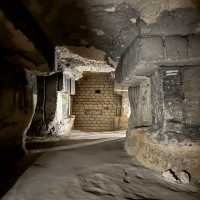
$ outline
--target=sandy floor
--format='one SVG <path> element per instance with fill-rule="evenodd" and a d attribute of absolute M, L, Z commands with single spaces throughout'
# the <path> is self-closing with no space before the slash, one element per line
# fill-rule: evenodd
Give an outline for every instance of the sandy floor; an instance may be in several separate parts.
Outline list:
<path fill-rule="evenodd" d="M 4 196 L 3 200 L 122 200 L 138 200 L 142 199 L 167 200 L 200 200 L 200 191 L 196 186 L 192 185 L 173 184 L 167 182 L 158 174 L 152 171 L 142 167 L 135 162 L 130 160 L 124 150 L 124 139 L 117 138 L 116 141 L 109 141 L 94 145 L 70 150 L 43 153 L 40 157 L 19 179 L 12 189 Z"/>

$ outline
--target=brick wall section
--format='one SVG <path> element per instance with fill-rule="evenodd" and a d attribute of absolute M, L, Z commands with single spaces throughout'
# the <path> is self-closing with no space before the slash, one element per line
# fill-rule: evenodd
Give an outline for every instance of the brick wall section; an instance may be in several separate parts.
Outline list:
<path fill-rule="evenodd" d="M 121 96 L 114 94 L 114 82 L 112 78 L 110 73 L 84 73 L 83 78 L 79 80 L 76 84 L 76 94 L 73 98 L 72 111 L 75 116 L 76 116 L 75 121 L 75 129 L 91 131 L 103 131 L 114 130 L 116 127 L 115 123 L 118 115 L 120 117 L 121 107 Z"/>

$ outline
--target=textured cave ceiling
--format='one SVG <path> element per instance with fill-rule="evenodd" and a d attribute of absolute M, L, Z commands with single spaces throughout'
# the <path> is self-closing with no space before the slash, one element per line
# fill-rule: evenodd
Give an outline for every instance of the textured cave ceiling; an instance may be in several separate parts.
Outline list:
<path fill-rule="evenodd" d="M 50 0 L 46 1 L 34 0 L 21 0 L 36 21 L 47 37 L 50 42 L 55 46 L 80 46 L 88 48 L 89 54 L 93 55 L 92 49 L 103 51 L 105 61 L 110 61 L 116 65 L 120 59 L 121 56 L 127 48 L 140 33 L 150 35 L 185 35 L 193 33 L 199 33 L 200 29 L 197 30 L 196 22 L 200 21 L 199 11 L 197 11 L 195 2 L 198 6 L 199 0 L 91 0 Z M 39 53 L 35 42 L 13 24 L 9 21 L 0 12 L 0 23 L 2 31 L 0 37 L 0 44 L 5 48 L 14 50 L 14 56 L 8 58 L 9 62 L 25 66 L 25 68 L 41 72 L 47 71 L 47 67 L 45 64 L 45 59 Z M 44 51 L 48 51 L 47 46 Z M 30 22 L 27 20 L 27 24 Z M 193 23 L 195 28 L 193 29 Z M 96 54 L 93 59 L 95 59 Z"/>
<path fill-rule="evenodd" d="M 120 56 L 139 33 L 139 29 L 137 24 L 139 17 L 143 23 L 147 25 L 156 24 L 160 17 L 164 11 L 171 11 L 182 8 L 185 9 L 194 9 L 196 4 L 191 0 L 92 0 L 51 0 L 47 1 L 33 0 L 23 0 L 26 6 L 37 20 L 38 20 L 50 39 L 55 43 L 61 45 L 70 45 L 93 46 L 103 50 L 111 57 L 115 60 L 119 60 Z M 160 23 L 164 23 L 161 20 Z"/>

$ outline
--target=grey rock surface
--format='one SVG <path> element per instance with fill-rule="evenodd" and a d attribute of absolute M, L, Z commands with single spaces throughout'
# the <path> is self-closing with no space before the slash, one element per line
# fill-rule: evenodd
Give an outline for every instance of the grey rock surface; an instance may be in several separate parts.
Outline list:
<path fill-rule="evenodd" d="M 196 186 L 191 184 L 187 185 L 169 183 L 164 180 L 162 176 L 154 172 L 139 165 L 128 157 L 123 149 L 123 141 L 119 141 L 109 142 L 92 146 L 69 151 L 63 151 L 43 154 L 24 174 L 17 182 L 13 188 L 3 197 L 3 200 L 51 200 L 55 199 L 64 200 L 117 200 L 125 200 L 129 199 L 136 200 L 142 199 L 173 200 L 198 200 L 200 196 L 199 190 Z"/>

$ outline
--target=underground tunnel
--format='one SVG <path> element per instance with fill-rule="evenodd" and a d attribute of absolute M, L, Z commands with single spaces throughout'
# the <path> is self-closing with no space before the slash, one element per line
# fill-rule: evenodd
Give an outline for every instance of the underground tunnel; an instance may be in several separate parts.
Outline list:
<path fill-rule="evenodd" d="M 128 200 L 200 200 L 200 194 L 200 9 L 200 2 L 196 0 L 53 0 L 46 1 L 32 0 L 0 0 L 0 132 L 1 163 L 0 170 L 0 195 L 2 200 L 44 200 L 48 199 L 73 200 Z"/>

